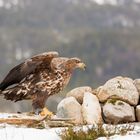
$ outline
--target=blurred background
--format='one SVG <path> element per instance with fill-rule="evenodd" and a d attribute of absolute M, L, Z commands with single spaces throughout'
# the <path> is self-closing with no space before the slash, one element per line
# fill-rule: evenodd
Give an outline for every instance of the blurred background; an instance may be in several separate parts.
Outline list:
<path fill-rule="evenodd" d="M 85 72 L 77 70 L 75 71 L 70 83 L 64 91 L 56 96 L 48 98 L 47 105 L 50 109 L 54 111 L 56 110 L 56 106 L 69 90 L 76 87 L 88 85 L 95 88 L 105 83 L 106 80 L 119 75 L 128 76 L 134 79 L 136 78 L 140 78 L 140 0 L 0 0 L 0 82 L 11 68 L 23 61 L 25 59 L 30 57 L 35 54 L 54 50 L 59 52 L 61 56 L 65 56 L 72 57 L 76 56 L 81 58 L 87 65 L 87 69 Z M 16 103 L 6 101 L 1 98 L 0 101 L 0 111 L 7 111 L 11 112 L 24 111 L 31 111 L 31 102 L 24 101 Z"/>

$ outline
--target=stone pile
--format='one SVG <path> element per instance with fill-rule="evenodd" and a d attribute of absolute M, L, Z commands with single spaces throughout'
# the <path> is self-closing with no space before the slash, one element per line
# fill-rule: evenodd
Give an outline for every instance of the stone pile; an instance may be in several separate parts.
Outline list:
<path fill-rule="evenodd" d="M 67 92 L 66 98 L 65 98 L 58 104 L 57 109 L 57 117 L 66 118 L 73 118 L 76 125 L 77 124 L 90 124 L 107 123 L 111 123 L 115 124 L 119 123 L 134 122 L 139 121 L 140 123 L 140 106 L 139 102 L 140 90 L 140 79 L 132 80 L 131 78 L 119 76 L 109 80 L 102 86 L 98 87 L 98 88 L 93 90 L 92 88 L 87 86 L 83 87 L 79 87 L 72 90 L 68 93 Z"/>

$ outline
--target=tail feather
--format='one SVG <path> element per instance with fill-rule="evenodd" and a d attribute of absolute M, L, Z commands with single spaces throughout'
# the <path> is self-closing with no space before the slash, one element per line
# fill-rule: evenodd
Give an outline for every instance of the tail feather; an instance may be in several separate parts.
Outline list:
<path fill-rule="evenodd" d="M 5 89 L 7 86 L 6 84 L 2 82 L 0 85 L 0 89 L 1 91 Z"/>

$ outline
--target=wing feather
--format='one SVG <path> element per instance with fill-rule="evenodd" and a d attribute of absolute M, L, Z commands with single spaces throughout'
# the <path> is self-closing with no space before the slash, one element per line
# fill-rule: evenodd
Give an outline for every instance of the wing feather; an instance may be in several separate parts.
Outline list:
<path fill-rule="evenodd" d="M 11 70 L 9 72 L 2 82 L 1 82 L 0 86 L 0 90 L 3 90 L 7 88 L 7 87 L 12 85 L 18 83 L 28 75 L 36 72 L 41 69 L 47 68 L 49 69 L 51 68 L 50 64 L 52 59 L 56 57 L 58 57 L 58 53 L 56 52 L 45 52 L 47 53 L 43 53 L 32 57 L 33 58 L 28 59 L 24 62 L 16 66 Z"/>

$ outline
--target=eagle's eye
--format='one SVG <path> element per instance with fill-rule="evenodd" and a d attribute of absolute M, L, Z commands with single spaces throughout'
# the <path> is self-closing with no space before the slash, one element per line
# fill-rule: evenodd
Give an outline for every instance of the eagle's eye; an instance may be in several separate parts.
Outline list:
<path fill-rule="evenodd" d="M 75 62 L 76 64 L 81 63 L 81 60 L 77 59 L 75 59 Z"/>
<path fill-rule="evenodd" d="M 78 63 L 82 63 L 81 62 L 80 60 L 76 60 L 77 65 Z"/>

